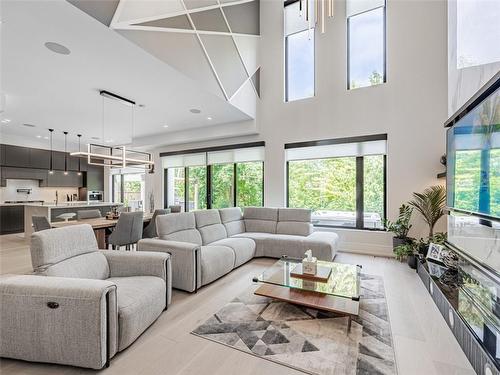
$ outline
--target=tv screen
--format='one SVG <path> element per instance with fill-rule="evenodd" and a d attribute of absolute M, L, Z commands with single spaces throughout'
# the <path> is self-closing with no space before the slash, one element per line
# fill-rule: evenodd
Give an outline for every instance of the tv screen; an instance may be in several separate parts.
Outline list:
<path fill-rule="evenodd" d="M 447 131 L 447 206 L 451 209 L 479 215 L 495 219 L 500 219 L 500 86 L 496 81 L 496 89 L 471 109 L 451 127 Z"/>

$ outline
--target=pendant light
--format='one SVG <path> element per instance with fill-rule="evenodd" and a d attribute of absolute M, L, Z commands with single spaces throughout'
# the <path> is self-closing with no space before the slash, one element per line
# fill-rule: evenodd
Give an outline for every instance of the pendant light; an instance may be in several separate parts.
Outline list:
<path fill-rule="evenodd" d="M 78 158 L 78 171 L 77 175 L 80 176 L 81 176 L 81 158 Z M 78 145 L 79 153 L 81 150 L 81 134 L 77 134 L 78 140 Z"/>
<path fill-rule="evenodd" d="M 54 129 L 48 129 L 50 133 L 50 167 L 48 172 L 49 174 L 53 174 L 54 173 L 53 166 L 53 133 Z"/>
<path fill-rule="evenodd" d="M 65 136 L 64 143 L 64 160 L 65 164 L 64 171 L 64 175 L 68 175 L 67 160 L 67 136 L 68 132 L 66 131 L 64 131 L 64 138 Z"/>

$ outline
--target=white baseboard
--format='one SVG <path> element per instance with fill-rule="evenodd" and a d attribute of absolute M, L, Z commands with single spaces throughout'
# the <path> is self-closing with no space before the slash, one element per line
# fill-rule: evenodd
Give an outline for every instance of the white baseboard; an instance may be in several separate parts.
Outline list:
<path fill-rule="evenodd" d="M 378 245 L 370 243 L 345 242 L 344 242 L 341 242 L 338 249 L 340 252 L 360 254 L 373 256 L 388 257 L 395 257 L 392 247 L 383 245 Z"/>

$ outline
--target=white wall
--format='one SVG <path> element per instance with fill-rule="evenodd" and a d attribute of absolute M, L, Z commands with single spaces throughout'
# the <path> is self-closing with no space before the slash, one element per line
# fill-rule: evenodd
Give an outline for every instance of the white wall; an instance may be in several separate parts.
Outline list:
<path fill-rule="evenodd" d="M 456 0 L 450 0 L 448 3 L 448 98 L 448 116 L 452 115 L 489 80 L 500 70 L 500 61 L 488 64 L 468 67 L 467 68 L 457 69 L 457 4 Z M 491 44 L 490 48 L 499 48 L 500 42 L 496 46 Z"/>
<path fill-rule="evenodd" d="M 266 141 L 265 176 L 265 205 L 270 206 L 285 206 L 285 174 L 284 143 L 383 133 L 388 133 L 388 214 L 393 219 L 400 204 L 410 199 L 412 192 L 421 190 L 430 185 L 444 182 L 436 179 L 436 173 L 443 171 L 438 159 L 445 151 L 444 122 L 447 118 L 447 9 L 445 1 L 387 0 L 387 84 L 350 91 L 346 91 L 346 35 L 345 2 L 336 1 L 335 20 L 327 20 L 326 34 L 316 34 L 316 97 L 291 103 L 283 102 L 283 5 L 282 1 L 262 0 L 261 5 L 261 98 L 257 120 L 258 135 L 192 144 L 177 145 L 154 150 L 156 158 L 161 151 L 186 149 L 209 145 L 231 144 L 245 141 L 262 140 Z M 392 255 L 391 234 L 339 229 L 342 250 Z M 154 183 L 156 206 L 161 206 L 162 172 L 158 162 Z M 428 232 L 420 220 L 416 220 L 414 236 Z"/>

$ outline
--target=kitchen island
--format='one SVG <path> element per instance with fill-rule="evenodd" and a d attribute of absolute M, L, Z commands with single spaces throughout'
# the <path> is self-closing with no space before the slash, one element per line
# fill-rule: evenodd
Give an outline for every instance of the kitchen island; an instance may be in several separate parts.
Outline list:
<path fill-rule="evenodd" d="M 65 203 L 53 204 L 46 204 L 42 205 L 38 204 L 28 204 L 24 205 L 24 229 L 25 237 L 30 237 L 33 231 L 32 224 L 32 216 L 44 216 L 48 218 L 51 223 L 64 221 L 64 219 L 58 218 L 59 215 L 69 213 L 75 213 L 75 217 L 69 220 L 76 220 L 76 215 L 77 211 L 85 210 L 98 209 L 100 210 L 102 216 L 104 216 L 114 208 L 122 206 L 122 203 L 100 202 L 63 202 Z"/>

